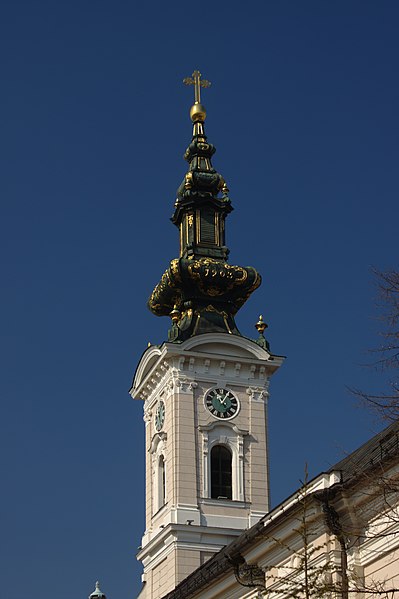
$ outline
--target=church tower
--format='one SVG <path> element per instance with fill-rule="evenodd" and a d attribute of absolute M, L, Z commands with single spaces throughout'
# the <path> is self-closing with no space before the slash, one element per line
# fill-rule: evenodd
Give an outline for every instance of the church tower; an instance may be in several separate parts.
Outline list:
<path fill-rule="evenodd" d="M 246 529 L 256 523 L 269 509 L 267 410 L 269 379 L 283 362 L 282 357 L 272 355 L 264 334 L 266 326 L 261 316 L 256 326 L 260 335 L 255 341 L 240 334 L 235 322 L 235 315 L 262 280 L 255 268 L 230 265 L 227 260 L 229 251 L 225 244 L 225 221 L 232 208 L 225 179 L 213 168 L 211 160 L 216 148 L 207 140 L 204 129 L 206 111 L 200 100 L 200 89 L 211 85 L 196 71 L 183 82 L 195 85 L 195 102 L 190 111 L 194 134 L 184 156 L 190 166 L 178 190 L 172 222 L 178 227 L 180 239 L 180 256 L 172 260 L 149 299 L 149 308 L 156 316 L 169 316 L 172 322 L 167 341 L 150 347 L 144 353 L 137 368 L 130 393 L 132 397 L 143 401 L 146 438 L 146 527 L 138 557 L 144 565 L 142 599 L 160 599 L 206 560 Z"/>

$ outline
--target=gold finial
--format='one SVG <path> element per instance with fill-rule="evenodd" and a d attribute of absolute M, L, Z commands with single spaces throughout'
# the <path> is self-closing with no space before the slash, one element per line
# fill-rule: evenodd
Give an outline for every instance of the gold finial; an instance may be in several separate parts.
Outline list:
<path fill-rule="evenodd" d="M 177 307 L 177 305 L 174 305 L 174 309 L 170 312 L 170 316 L 173 323 L 174 324 L 176 324 L 180 319 L 181 314 Z"/>
<path fill-rule="evenodd" d="M 195 122 L 199 121 L 203 122 L 206 117 L 206 112 L 205 107 L 201 104 L 200 91 L 201 87 L 205 88 L 210 87 L 211 83 L 210 81 L 201 78 L 201 73 L 197 70 L 195 70 L 192 75 L 192 77 L 188 77 L 183 79 L 183 83 L 187 85 L 194 85 L 195 99 L 194 105 L 190 108 L 190 116 L 192 121 Z"/>
<path fill-rule="evenodd" d="M 261 316 L 260 314 L 258 322 L 255 325 L 255 327 L 261 335 L 264 331 L 266 329 L 268 325 L 264 322 L 262 314 Z"/>

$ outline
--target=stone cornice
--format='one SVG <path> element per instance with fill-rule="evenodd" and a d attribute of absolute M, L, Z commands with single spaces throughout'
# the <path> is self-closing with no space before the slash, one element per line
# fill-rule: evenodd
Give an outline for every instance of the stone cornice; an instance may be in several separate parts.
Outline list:
<path fill-rule="evenodd" d="M 236 338 L 231 344 L 232 336 L 210 334 L 197 337 L 206 337 L 206 347 L 210 341 L 217 343 L 223 341 L 226 348 L 226 353 L 221 355 L 210 351 L 195 351 L 191 339 L 180 345 L 170 344 L 164 344 L 161 348 L 152 347 L 145 353 L 139 366 L 130 393 L 132 397 L 151 402 L 151 398 L 156 391 L 158 397 L 166 385 L 179 385 L 180 380 L 183 384 L 182 391 L 187 393 L 186 382 L 192 387 L 188 390 L 192 391 L 194 380 L 198 382 L 205 381 L 219 384 L 220 380 L 228 381 L 232 386 L 236 383 L 240 384 L 244 381 L 251 383 L 248 389 L 255 390 L 248 393 L 255 399 L 262 399 L 268 392 L 269 378 L 277 368 L 281 365 L 283 358 L 276 357 L 269 361 L 269 354 L 248 340 L 241 341 L 241 346 L 256 346 L 255 355 L 251 356 L 245 351 L 246 355 L 238 356 L 229 353 L 232 347 L 238 347 Z M 258 355 L 258 349 L 263 355 L 261 359 Z"/>

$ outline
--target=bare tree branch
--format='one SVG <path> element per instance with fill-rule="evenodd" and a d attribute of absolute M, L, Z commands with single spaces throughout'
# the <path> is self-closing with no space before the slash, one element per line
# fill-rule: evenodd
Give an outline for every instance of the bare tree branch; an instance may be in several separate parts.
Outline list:
<path fill-rule="evenodd" d="M 375 269 L 373 270 L 378 290 L 378 306 L 380 313 L 380 319 L 383 324 L 380 334 L 383 339 L 382 345 L 369 351 L 373 354 L 377 354 L 379 358 L 372 363 L 373 368 L 385 372 L 393 372 L 393 378 L 388 382 L 389 390 L 380 394 L 371 394 L 359 389 L 350 388 L 351 392 L 355 395 L 365 404 L 377 412 L 384 418 L 390 420 L 397 420 L 399 416 L 399 375 L 397 371 L 399 367 L 399 271 L 393 270 L 383 272 Z"/>

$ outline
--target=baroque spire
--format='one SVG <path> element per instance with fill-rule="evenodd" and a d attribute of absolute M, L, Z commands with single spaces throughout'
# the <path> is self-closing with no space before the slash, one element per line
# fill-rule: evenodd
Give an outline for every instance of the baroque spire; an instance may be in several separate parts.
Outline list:
<path fill-rule="evenodd" d="M 189 111 L 193 126 L 192 140 L 183 156 L 190 166 L 178 190 L 172 222 L 178 227 L 180 235 L 180 257 L 172 260 L 149 299 L 148 306 L 157 317 L 169 315 L 172 319 L 172 327 L 169 332 L 169 341 L 180 342 L 194 335 L 211 332 L 221 332 L 240 335 L 233 317 L 261 282 L 261 277 L 254 268 L 228 265 L 229 251 L 225 244 L 225 220 L 232 208 L 225 179 L 214 168 L 211 161 L 216 149 L 208 140 L 204 128 L 206 112 L 200 97 L 201 87 L 210 87 L 210 82 L 202 79 L 198 70 L 191 77 L 184 79 L 184 83 L 195 86 L 194 103 Z"/>

